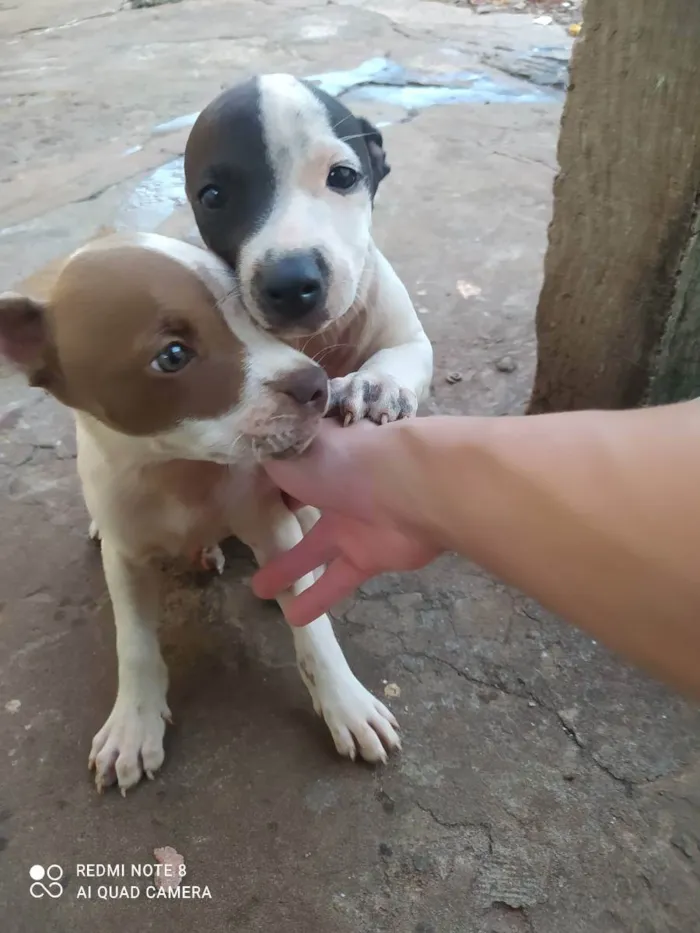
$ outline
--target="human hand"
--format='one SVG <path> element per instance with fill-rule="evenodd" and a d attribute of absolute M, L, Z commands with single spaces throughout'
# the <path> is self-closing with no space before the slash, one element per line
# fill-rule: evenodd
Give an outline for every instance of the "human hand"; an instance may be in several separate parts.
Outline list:
<path fill-rule="evenodd" d="M 376 479 L 389 465 L 390 457 L 394 462 L 393 473 L 397 472 L 396 452 L 393 448 L 390 425 L 379 427 L 364 422 L 345 429 L 327 420 L 313 445 L 300 458 L 264 464 L 267 472 L 283 491 L 298 501 L 321 509 L 323 513 L 317 524 L 294 549 L 276 558 L 258 572 L 253 579 L 254 592 L 262 598 L 272 598 L 307 573 L 325 564 L 327 568 L 319 580 L 289 603 L 286 612 L 288 622 L 293 625 L 307 624 L 352 592 L 366 580 L 385 572 L 419 569 L 436 558 L 442 550 L 428 535 L 401 517 Z"/>

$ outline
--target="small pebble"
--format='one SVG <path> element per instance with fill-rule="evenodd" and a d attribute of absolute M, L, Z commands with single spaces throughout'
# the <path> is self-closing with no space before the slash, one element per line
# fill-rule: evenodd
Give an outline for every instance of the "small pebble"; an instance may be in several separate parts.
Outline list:
<path fill-rule="evenodd" d="M 461 382 L 464 376 L 459 372 L 453 372 L 448 374 L 445 381 L 449 384 L 455 384 Z"/>
<path fill-rule="evenodd" d="M 427 855 L 421 854 L 415 854 L 412 859 L 414 870 L 420 873 L 426 873 L 430 871 L 431 865 L 431 860 Z"/>
<path fill-rule="evenodd" d="M 516 361 L 510 356 L 504 356 L 495 362 L 495 366 L 498 371 L 505 373 L 512 373 L 517 367 Z"/>
<path fill-rule="evenodd" d="M 393 854 L 393 848 L 388 844 L 383 842 L 379 844 L 379 852 L 381 856 L 387 857 L 391 857 Z"/>
<path fill-rule="evenodd" d="M 400 697 L 401 693 L 400 687 L 395 683 L 388 683 L 384 688 L 384 695 L 389 698 L 393 698 Z"/>

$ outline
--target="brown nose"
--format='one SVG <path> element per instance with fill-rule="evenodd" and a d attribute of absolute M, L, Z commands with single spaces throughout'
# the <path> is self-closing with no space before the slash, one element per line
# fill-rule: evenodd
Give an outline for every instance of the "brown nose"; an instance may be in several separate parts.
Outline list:
<path fill-rule="evenodd" d="M 318 366 L 309 366 L 289 373 L 272 383 L 274 389 L 288 396 L 301 406 L 312 408 L 322 413 L 325 412 L 328 403 L 329 389 L 328 378 L 324 370 Z"/>

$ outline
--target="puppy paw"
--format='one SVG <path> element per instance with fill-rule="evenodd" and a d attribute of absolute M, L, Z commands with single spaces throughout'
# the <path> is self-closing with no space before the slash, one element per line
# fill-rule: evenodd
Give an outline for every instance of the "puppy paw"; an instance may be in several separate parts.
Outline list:
<path fill-rule="evenodd" d="M 378 424 L 382 424 L 414 416 L 418 407 L 416 395 L 409 389 L 403 388 L 391 377 L 386 375 L 357 372 L 347 376 L 333 379 L 330 384 L 331 410 L 337 409 L 345 426 L 366 418 Z"/>
<path fill-rule="evenodd" d="M 323 717 L 332 735 L 337 751 L 354 761 L 358 753 L 365 761 L 375 763 L 387 763 L 388 753 L 399 750 L 401 745 L 397 732 L 398 724 L 392 713 L 351 675 L 339 681 L 329 681 L 325 683 L 312 683 L 302 668 L 302 676 L 311 695 L 316 713 Z"/>
<path fill-rule="evenodd" d="M 103 727 L 94 737 L 88 763 L 90 770 L 95 769 L 95 782 L 98 792 L 102 793 L 105 788 L 117 782 L 123 796 L 127 790 L 136 785 L 144 774 L 151 780 L 163 764 L 164 758 L 163 741 L 166 721 L 170 723 L 170 712 L 164 700 L 159 698 L 123 697 L 118 696 L 111 714 Z"/>

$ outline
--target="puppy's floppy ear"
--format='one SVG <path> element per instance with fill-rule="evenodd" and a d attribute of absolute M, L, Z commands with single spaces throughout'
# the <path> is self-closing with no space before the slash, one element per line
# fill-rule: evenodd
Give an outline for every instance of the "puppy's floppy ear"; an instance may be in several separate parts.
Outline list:
<path fill-rule="evenodd" d="M 357 117 L 368 149 L 372 170 L 372 196 L 374 196 L 381 181 L 392 171 L 387 161 L 382 134 L 376 127 L 365 118 Z"/>
<path fill-rule="evenodd" d="M 4 357 L 15 367 L 23 372 L 31 385 L 49 388 L 52 381 L 52 373 L 55 356 L 53 344 L 46 321 L 46 308 L 43 303 L 13 292 L 0 293 L 0 356 Z"/>

